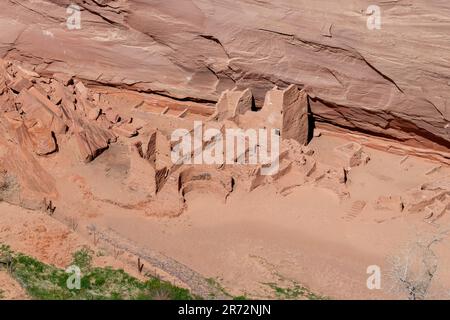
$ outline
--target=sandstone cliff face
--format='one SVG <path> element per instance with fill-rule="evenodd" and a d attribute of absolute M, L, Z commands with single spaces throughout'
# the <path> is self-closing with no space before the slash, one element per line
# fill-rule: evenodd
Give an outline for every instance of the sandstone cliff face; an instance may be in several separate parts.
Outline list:
<path fill-rule="evenodd" d="M 295 83 L 309 92 L 311 111 L 317 121 L 402 141 L 408 144 L 448 151 L 450 145 L 450 2 L 446 0 L 406 0 L 392 1 L 348 0 L 344 1 L 278 0 L 274 1 L 258 0 L 69 0 L 38 1 L 34 0 L 9 0 L 0 2 L 0 57 L 23 62 L 40 74 L 66 73 L 100 84 L 125 87 L 142 91 L 158 93 L 180 99 L 216 102 L 223 90 L 235 88 L 251 89 L 259 105 L 263 102 L 265 93 L 276 84 L 283 88 Z M 68 30 L 66 23 L 68 16 L 66 9 L 72 2 L 81 6 L 81 29 Z M 367 8 L 374 4 L 381 8 L 381 29 L 370 30 L 367 26 Z"/>

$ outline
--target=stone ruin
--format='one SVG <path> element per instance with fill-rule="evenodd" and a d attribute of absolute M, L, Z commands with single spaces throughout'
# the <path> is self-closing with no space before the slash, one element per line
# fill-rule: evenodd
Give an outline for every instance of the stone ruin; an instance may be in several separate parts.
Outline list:
<path fill-rule="evenodd" d="M 124 112 L 123 105 L 102 92 L 87 86 L 80 80 L 58 73 L 46 77 L 9 62 L 1 61 L 0 72 L 1 110 L 0 135 L 0 199 L 29 208 L 48 210 L 48 203 L 52 203 L 51 208 L 58 207 L 59 194 L 54 178 L 45 168 L 43 159 L 62 152 L 69 155 L 69 163 L 89 164 L 115 144 L 128 146 L 129 167 L 126 173 L 127 177 L 121 183 L 133 190 L 141 190 L 142 196 L 135 206 L 144 206 L 149 214 L 178 215 L 187 207 L 187 194 L 194 192 L 215 194 L 225 201 L 232 192 L 251 192 L 264 185 L 273 184 L 280 195 L 285 196 L 301 185 L 310 185 L 330 189 L 342 199 L 350 197 L 346 186 L 351 179 L 351 169 L 367 164 L 370 158 L 361 145 L 353 141 L 334 148 L 333 153 L 340 161 L 338 166 L 325 165 L 315 158 L 314 150 L 307 146 L 312 136 L 320 138 L 320 134 L 312 134 L 308 93 L 296 85 L 268 90 L 261 109 L 256 108 L 251 90 L 234 88 L 223 92 L 215 107 L 184 106 L 170 102 L 153 104 L 140 96 L 130 102 L 130 112 Z M 275 174 L 267 176 L 261 174 L 266 164 L 236 165 L 174 164 L 171 158 L 171 152 L 175 146 L 170 139 L 171 133 L 178 128 L 184 128 L 192 134 L 194 120 L 204 121 L 204 130 L 213 128 L 223 132 L 228 128 L 257 128 L 276 129 L 281 138 L 279 168 Z M 438 218 L 449 209 L 449 191 L 448 180 L 425 185 L 405 195 L 380 196 L 373 205 L 376 210 L 390 210 L 398 212 L 421 213 L 433 220 Z M 201 145 L 199 149 L 214 148 L 217 138 L 213 137 Z M 235 158 L 248 157 L 249 148 Z M 193 149 L 193 156 L 200 151 Z"/>
<path fill-rule="evenodd" d="M 178 215 L 186 206 L 186 195 L 193 191 L 218 194 L 224 201 L 236 189 L 248 192 L 268 183 L 277 183 L 280 193 L 286 195 L 295 185 L 281 181 L 292 172 L 300 172 L 304 177 L 303 183 L 321 183 L 340 193 L 344 182 L 341 174 L 328 171 L 315 161 L 312 150 L 307 147 L 311 130 L 307 93 L 294 84 L 284 89 L 274 88 L 267 92 L 263 107 L 259 110 L 255 108 L 251 89 L 240 90 L 236 88 L 224 91 L 210 115 L 205 114 L 205 108 L 187 108 L 179 106 L 165 106 L 156 113 L 140 112 L 148 104 L 142 99 L 135 102 L 133 118 L 121 113 L 121 108 L 101 92 L 90 89 L 81 81 L 60 73 L 45 77 L 9 62 L 2 61 L 0 89 L 2 90 L 3 134 L 0 143 L 10 153 L 2 155 L 2 198 L 32 208 L 41 208 L 44 199 L 56 204 L 59 196 L 55 183 L 39 159 L 51 156 L 62 149 L 73 151 L 73 159 L 85 163 L 90 163 L 115 143 L 128 144 L 130 148 L 128 177 L 123 183 L 131 188 L 144 190 L 154 212 L 161 210 L 171 215 Z M 175 145 L 170 141 L 170 133 L 177 128 L 186 128 L 192 131 L 192 120 L 198 117 L 204 119 L 206 128 L 216 128 L 222 132 L 227 128 L 258 128 L 276 129 L 281 139 L 281 152 L 278 172 L 271 177 L 260 174 L 265 165 L 258 164 L 241 166 L 226 164 L 211 166 L 200 164 L 193 165 L 173 164 L 170 155 Z M 361 150 L 350 150 L 344 149 L 350 165 L 365 161 Z M 217 141 L 213 138 L 202 144 L 201 148 L 212 148 Z M 237 157 L 247 157 L 250 150 L 246 149 L 244 153 Z M 19 148 L 7 140 L 8 136 L 18 144 Z"/>

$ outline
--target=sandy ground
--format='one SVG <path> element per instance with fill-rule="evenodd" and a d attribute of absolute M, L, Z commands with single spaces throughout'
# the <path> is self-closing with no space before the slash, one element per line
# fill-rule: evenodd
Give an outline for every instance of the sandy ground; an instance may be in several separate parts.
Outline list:
<path fill-rule="evenodd" d="M 135 276 L 139 256 L 145 263 L 144 271 L 190 289 L 207 298 L 211 285 L 207 278 L 214 278 L 232 294 L 259 298 L 274 297 L 273 285 L 293 288 L 299 283 L 324 297 L 357 299 L 406 298 L 419 294 L 421 298 L 447 298 L 450 291 L 450 255 L 448 250 L 450 197 L 450 155 L 440 148 L 433 150 L 408 147 L 409 134 L 398 138 L 402 143 L 332 129 L 312 132 L 307 93 L 292 85 L 285 90 L 270 91 L 264 107 L 256 112 L 250 96 L 238 91 L 224 95 L 240 97 L 221 101 L 215 106 L 176 100 L 104 87 L 91 90 L 82 83 L 45 78 L 5 61 L 0 67 L 5 88 L 0 123 L 0 198 L 6 202 L 0 203 L 0 243 L 8 244 L 15 250 L 62 268 L 68 265 L 74 252 L 86 245 L 95 252 L 94 264 L 123 268 Z M 169 154 L 180 145 L 170 140 L 174 130 L 181 129 L 197 132 L 196 121 L 205 122 L 202 131 L 217 130 L 214 137 L 194 146 L 188 153 L 196 155 L 202 147 L 219 155 L 224 130 L 235 129 L 273 128 L 281 138 L 280 170 L 269 177 L 262 176 L 264 165 L 201 164 L 175 164 Z M 369 289 L 367 270 L 380 270 L 381 288 Z M 263 151 L 265 143 L 259 136 L 257 145 L 249 144 L 248 149 Z M 243 160 L 247 152 L 241 150 L 235 158 Z M 31 212 L 6 203 L 36 210 Z"/>
<path fill-rule="evenodd" d="M 5 300 L 28 300 L 29 298 L 24 290 L 17 281 L 16 281 L 5 271 L 0 271 L 0 300 L 4 299 Z"/>
<path fill-rule="evenodd" d="M 316 293 L 330 297 L 358 299 L 406 298 L 405 293 L 394 290 L 395 282 L 391 274 L 391 258 L 399 257 L 410 244 L 422 239 L 427 239 L 445 230 L 449 223 L 448 217 L 444 216 L 435 225 L 424 222 L 423 217 L 392 211 L 374 210 L 373 203 L 380 195 L 396 195 L 425 182 L 432 181 L 449 174 L 449 167 L 444 167 L 429 175 L 424 174 L 437 165 L 433 162 L 412 157 L 401 163 L 403 156 L 394 155 L 372 149 L 366 149 L 372 159 L 366 166 L 353 168 L 349 175 L 348 190 L 352 197 L 343 200 L 335 193 L 324 187 L 304 186 L 293 188 L 290 194 L 283 197 L 273 185 L 260 187 L 250 193 L 232 193 L 225 203 L 213 195 L 193 192 L 189 194 L 187 211 L 175 218 L 153 217 L 136 208 L 128 209 L 118 205 L 126 197 L 119 182 L 126 174 L 126 160 L 122 170 L 104 170 L 109 160 L 120 164 L 122 160 L 107 153 L 121 151 L 118 145 L 91 164 L 73 167 L 76 175 L 58 172 L 55 164 L 55 175 L 65 202 L 61 202 L 53 218 L 67 224 L 75 220 L 78 226 L 76 232 L 92 243 L 92 238 L 87 229 L 90 224 L 106 233 L 114 233 L 118 238 L 131 243 L 137 248 L 148 249 L 174 259 L 208 278 L 216 278 L 233 295 L 245 294 L 252 297 L 270 297 L 274 294 L 265 283 L 278 283 L 284 285 L 299 283 L 310 288 Z M 17 249 L 35 254 L 62 266 L 67 261 L 67 252 L 73 251 L 74 245 L 60 246 L 61 240 L 74 237 L 73 233 L 62 232 L 49 234 L 45 232 L 31 242 L 32 235 L 21 234 L 17 242 Z M 428 296 L 447 297 L 446 287 L 450 286 L 448 239 L 445 238 L 433 247 L 439 258 L 439 265 Z M 324 136 L 314 140 L 311 146 L 316 152 L 317 161 L 332 164 L 335 160 L 328 151 L 345 142 L 342 138 Z M 367 268 L 373 265 L 381 267 L 382 289 L 372 291 L 367 288 Z M 37 223 L 32 229 L 48 228 L 47 224 Z M 47 248 L 56 242 L 58 246 L 49 254 Z M 94 197 L 91 191 L 94 187 L 98 191 Z M 24 216 L 22 222 L 31 224 Z M 296 180 L 295 175 L 285 178 Z"/>
<path fill-rule="evenodd" d="M 62 268 L 67 268 L 71 264 L 73 253 L 83 248 L 91 249 L 94 266 L 103 267 L 109 266 L 118 269 L 123 269 L 128 273 L 140 279 L 146 279 L 145 273 L 155 275 L 179 285 L 185 285 L 156 268 L 146 264 L 141 274 L 137 269 L 137 257 L 118 248 L 112 248 L 104 243 L 89 241 L 94 238 L 88 234 L 86 238 L 77 232 L 78 226 L 74 230 L 72 224 L 67 225 L 46 214 L 40 212 L 27 210 L 1 202 L 0 207 L 1 218 L 0 231 L 0 244 L 9 245 L 13 251 L 22 253 L 33 257 L 45 263 Z M 4 271 L 0 269 L 0 287 L 3 291 L 1 297 L 5 299 L 21 299 L 27 297 L 20 285 Z"/>

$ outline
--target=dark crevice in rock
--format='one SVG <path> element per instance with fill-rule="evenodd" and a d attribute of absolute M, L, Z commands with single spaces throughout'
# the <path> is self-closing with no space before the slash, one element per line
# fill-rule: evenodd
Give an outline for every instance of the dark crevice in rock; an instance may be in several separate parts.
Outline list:
<path fill-rule="evenodd" d="M 222 48 L 228 59 L 230 59 L 230 56 L 224 46 L 220 40 L 213 36 L 209 35 L 200 35 L 200 37 L 214 42 L 220 46 Z"/>
<path fill-rule="evenodd" d="M 388 123 L 386 127 L 381 127 L 371 130 L 360 126 L 347 117 L 339 109 L 344 110 L 350 107 L 335 104 L 317 97 L 313 99 L 309 98 L 313 101 L 319 101 L 324 105 L 339 113 L 350 125 L 343 124 L 316 113 L 312 110 L 315 121 L 329 124 L 333 126 L 356 132 L 404 143 L 409 143 L 415 147 L 437 149 L 446 152 L 450 149 L 450 142 L 443 138 L 435 135 L 426 130 L 419 127 L 415 124 L 390 112 L 383 113 L 366 111 L 374 115 L 383 117 Z M 401 138 L 392 134 L 386 133 L 386 129 L 392 129 L 401 132 L 409 134 L 408 138 Z M 371 126 L 376 126 L 376 124 L 372 122 Z M 423 140 L 430 142 L 425 144 Z"/>

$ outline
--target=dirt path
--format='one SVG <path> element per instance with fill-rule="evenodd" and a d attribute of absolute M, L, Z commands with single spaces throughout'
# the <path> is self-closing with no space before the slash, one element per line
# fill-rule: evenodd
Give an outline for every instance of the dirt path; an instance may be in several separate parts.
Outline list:
<path fill-rule="evenodd" d="M 187 266 L 169 257 L 155 251 L 150 248 L 144 248 L 139 246 L 131 240 L 126 238 L 115 231 L 111 229 L 100 232 L 101 239 L 111 245 L 112 247 L 120 249 L 139 257 L 150 264 L 154 267 L 158 268 L 182 282 L 188 286 L 192 293 L 206 299 L 208 298 L 221 299 L 229 299 L 230 297 L 226 295 L 200 274 Z"/>

